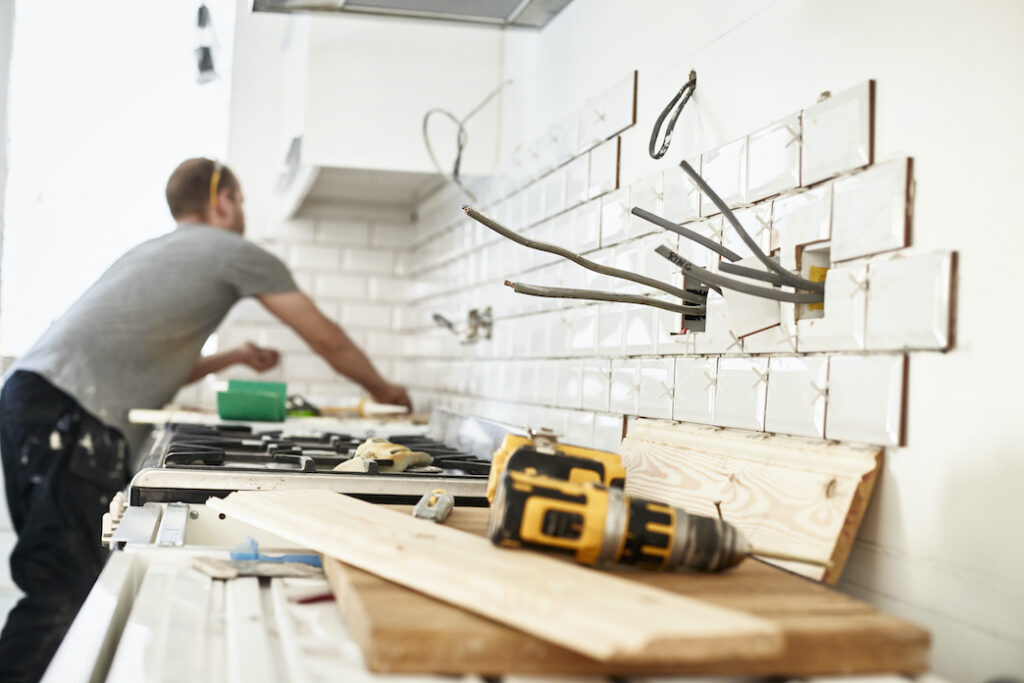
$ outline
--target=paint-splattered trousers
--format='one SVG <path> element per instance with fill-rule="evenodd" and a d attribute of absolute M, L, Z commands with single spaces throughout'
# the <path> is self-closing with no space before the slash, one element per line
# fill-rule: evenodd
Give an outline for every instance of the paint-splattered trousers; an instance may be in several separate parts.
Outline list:
<path fill-rule="evenodd" d="M 100 572 L 108 554 L 101 544 L 101 520 L 114 493 L 127 484 L 127 446 L 119 432 L 95 419 L 74 400 L 37 374 L 18 370 L 4 383 L 0 397 L 0 445 L 8 506 L 18 539 L 10 558 L 11 577 L 25 594 L 8 616 L 0 638 L 0 682 L 39 680 Z"/>

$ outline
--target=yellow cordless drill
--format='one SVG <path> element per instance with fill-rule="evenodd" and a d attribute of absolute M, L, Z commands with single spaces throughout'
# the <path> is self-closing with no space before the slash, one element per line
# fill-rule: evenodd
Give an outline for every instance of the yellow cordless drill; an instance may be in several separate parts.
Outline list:
<path fill-rule="evenodd" d="M 500 447 L 493 455 L 486 495 L 489 502 L 493 503 L 498 483 L 506 470 L 538 474 L 573 483 L 594 482 L 622 489 L 626 473 L 617 454 L 582 447 L 560 444 L 554 432 L 548 429 L 529 430 L 528 436 L 507 434 Z"/>
<path fill-rule="evenodd" d="M 750 555 L 750 546 L 738 529 L 720 519 L 691 514 L 680 508 L 626 495 L 620 489 L 593 482 L 573 482 L 507 468 L 497 483 L 490 518 L 488 535 L 495 545 L 559 552 L 571 556 L 578 562 L 589 565 L 620 564 L 658 570 L 681 568 L 711 572 L 721 571 L 737 565 Z"/>

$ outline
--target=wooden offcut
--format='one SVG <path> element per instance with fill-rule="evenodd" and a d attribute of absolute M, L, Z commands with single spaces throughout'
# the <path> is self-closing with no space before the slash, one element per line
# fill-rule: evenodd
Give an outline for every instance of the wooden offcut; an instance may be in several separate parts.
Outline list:
<path fill-rule="evenodd" d="M 234 492 L 225 499 L 211 498 L 207 504 L 211 508 L 406 587 L 522 631 L 577 653 L 621 667 L 634 663 L 673 665 L 725 658 L 738 660 L 776 655 L 784 644 L 778 627 L 761 618 L 538 554 L 495 547 L 487 539 L 336 493 L 324 491 L 288 491 Z"/>
<path fill-rule="evenodd" d="M 742 658 L 709 654 L 698 661 L 683 656 L 677 661 L 602 662 L 432 598 L 327 557 L 324 566 L 349 630 L 360 646 L 369 669 L 380 672 L 403 673 L 576 675 L 651 674 L 811 676 L 809 675 L 924 672 L 928 667 L 929 637 L 925 631 L 905 621 L 878 613 L 874 608 L 819 584 L 753 559 L 724 574 L 660 573 L 621 570 L 616 573 L 623 581 L 637 582 L 765 619 L 777 626 L 786 644 L 778 653 Z M 445 524 L 480 535 L 485 532 L 488 510 L 476 508 L 456 508 Z"/>
<path fill-rule="evenodd" d="M 642 419 L 632 423 L 620 451 L 627 472 L 626 493 L 673 504 L 697 514 L 722 517 L 739 528 L 755 548 L 812 558 L 827 566 L 778 561 L 774 562 L 789 570 L 832 585 L 838 581 L 868 503 L 881 462 L 883 449 L 681 423 Z"/>

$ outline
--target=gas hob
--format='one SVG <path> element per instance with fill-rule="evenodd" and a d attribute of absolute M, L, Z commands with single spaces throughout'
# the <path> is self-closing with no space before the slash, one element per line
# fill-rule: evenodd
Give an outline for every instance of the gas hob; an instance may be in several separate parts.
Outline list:
<path fill-rule="evenodd" d="M 128 503 L 133 506 L 148 503 L 203 503 L 211 496 L 222 497 L 236 490 L 327 489 L 375 502 L 414 503 L 425 493 L 441 487 L 453 495 L 458 505 L 486 505 L 485 491 L 490 468 L 490 457 L 508 427 L 436 411 L 427 430 L 407 424 L 382 424 L 371 428 L 355 423 L 350 430 L 342 421 L 330 429 L 318 429 L 303 425 L 263 428 L 258 425 L 169 423 L 155 429 L 150 450 L 128 488 Z M 430 455 L 433 463 L 401 472 L 384 472 L 390 461 L 382 460 L 367 473 L 337 472 L 333 468 L 351 458 L 358 444 L 375 435 Z"/>

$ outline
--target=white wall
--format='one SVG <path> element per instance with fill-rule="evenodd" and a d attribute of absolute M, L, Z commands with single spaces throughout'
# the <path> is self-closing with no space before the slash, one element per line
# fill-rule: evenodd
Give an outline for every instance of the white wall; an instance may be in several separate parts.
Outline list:
<path fill-rule="evenodd" d="M 1015 502 L 1024 466 L 1019 454 L 1020 403 L 1012 391 L 1024 382 L 1024 368 L 1016 361 L 1018 339 L 1024 328 L 1012 294 L 1019 289 L 1019 273 L 992 260 L 1010 264 L 1024 255 L 1024 237 L 1007 212 L 1020 182 L 1024 137 L 1020 134 L 1024 97 L 1012 86 L 1024 65 L 1024 6 L 1016 2 L 893 2 L 828 3 L 794 0 L 730 3 L 576 0 L 541 33 L 507 32 L 505 58 L 506 75 L 517 79 L 516 97 L 505 100 L 503 150 L 536 137 L 631 67 L 640 69 L 639 125 L 623 134 L 622 186 L 665 166 L 647 158 L 646 147 L 653 118 L 693 67 L 700 74 L 697 94 L 680 123 L 667 162 L 673 163 L 748 133 L 812 103 L 822 90 L 838 91 L 870 78 L 877 79 L 876 160 L 908 155 L 915 159 L 916 192 L 913 243 L 921 247 L 958 250 L 960 258 L 957 346 L 951 353 L 915 354 L 909 367 L 907 447 L 889 450 L 883 473 L 841 588 L 933 630 L 935 671 L 961 682 L 1024 670 L 1024 543 L 1024 518 Z"/>
<path fill-rule="evenodd" d="M 999 267 L 1024 255 L 1021 233 L 1010 219 L 1024 145 L 1018 126 L 1024 112 L 1024 97 L 1012 86 L 1024 63 L 1024 6 L 1008 0 L 973 3 L 871 0 L 859 3 L 764 0 L 715 4 L 686 0 L 576 0 L 544 30 L 504 32 L 501 76 L 515 79 L 500 110 L 502 162 L 633 69 L 639 69 L 638 125 L 622 135 L 621 187 L 812 105 L 822 90 L 837 92 L 871 78 L 877 81 L 875 160 L 913 156 L 916 185 L 912 243 L 916 248 L 959 251 L 957 342 L 952 352 L 910 355 L 906 447 L 892 448 L 840 588 L 932 629 L 935 671 L 954 681 L 976 681 L 1024 670 L 1024 544 L 1024 519 L 1014 501 L 1023 470 L 1015 427 L 1022 413 L 1011 389 L 1024 382 L 1024 371 L 1016 360 L 1016 343 L 1024 328 L 1013 297 L 1018 278 L 1013 267 Z M 526 423 L 551 420 L 573 439 L 615 448 L 624 413 L 570 409 L 556 397 L 538 395 L 539 387 L 558 387 L 580 360 L 531 355 L 516 329 L 545 330 L 536 309 L 524 306 L 498 282 L 465 288 L 466 266 L 506 268 L 472 228 L 433 235 L 435 225 L 420 224 L 418 244 L 398 260 L 396 274 L 417 270 L 435 236 L 465 255 L 453 271 L 438 269 L 425 273 L 430 282 L 409 284 L 416 303 L 396 312 L 405 360 L 394 361 L 394 337 L 369 353 L 392 363 L 399 378 L 416 386 L 417 400 Z M 250 58 L 262 68 L 235 83 L 250 83 L 244 99 L 235 91 L 230 159 L 246 183 L 251 215 L 287 252 L 303 246 L 305 226 L 279 224 L 272 217 L 273 196 L 253 197 L 273 187 L 280 126 L 273 100 L 280 87 L 279 54 L 266 48 L 283 35 L 281 17 L 243 15 L 237 38 L 239 64 Z M 680 122 L 669 155 L 659 163 L 647 158 L 647 140 L 653 119 L 693 67 L 699 74 L 698 92 Z M 493 342 L 461 348 L 448 333 L 428 327 L 433 310 L 462 319 L 470 306 L 494 304 L 500 321 Z M 441 194 L 420 213 L 444 203 L 445 221 L 458 220 L 458 197 Z M 545 320 L 582 322 L 601 306 L 580 306 Z M 658 344 L 643 356 L 656 363 L 684 352 Z M 312 226 L 312 247 L 342 223 Z M 350 126 L 366 125 L 366 112 L 353 105 Z M 431 297 L 441 278 L 450 278 L 447 294 Z M 371 240 L 375 217 L 359 218 Z M 281 377 L 307 384 L 313 380 L 291 375 L 286 364 Z M 410 129 L 410 157 L 422 151 Z M 347 93 L 338 93 L 339 109 L 350 103 Z M 596 359 L 612 368 L 619 357 Z M 362 88 L 388 87 L 385 79 Z M 389 159 L 398 169 L 410 161 Z M 677 399 L 690 389 L 676 385 Z"/>

